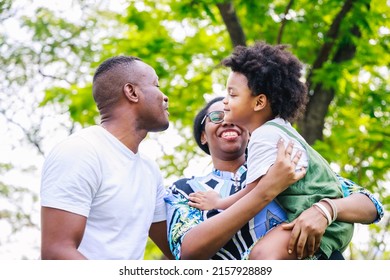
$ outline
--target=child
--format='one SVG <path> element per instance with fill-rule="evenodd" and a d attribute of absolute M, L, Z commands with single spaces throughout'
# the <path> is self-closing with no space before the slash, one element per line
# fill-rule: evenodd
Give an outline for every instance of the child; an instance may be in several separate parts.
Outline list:
<path fill-rule="evenodd" d="M 291 140 L 295 141 L 293 153 L 298 152 L 303 154 L 297 165 L 297 170 L 303 167 L 307 169 L 307 175 L 278 196 L 278 201 L 286 211 L 289 222 L 293 221 L 302 211 L 313 206 L 317 208 L 325 217 L 329 226 L 322 237 L 320 247 L 315 257 L 328 258 L 333 251 L 338 250 L 343 251 L 351 240 L 353 232 L 353 224 L 335 221 L 337 217 L 337 209 L 329 198 L 343 197 L 341 183 L 326 161 L 313 149 L 306 142 L 292 126 L 290 122 L 296 119 L 304 108 L 306 101 L 307 89 L 301 78 L 302 65 L 297 58 L 285 50 L 286 46 L 280 45 L 273 46 L 260 42 L 251 47 L 238 46 L 231 56 L 222 61 L 223 65 L 232 68 L 227 83 L 228 96 L 224 99 L 225 121 L 246 127 L 251 135 L 248 147 L 248 162 L 247 187 L 234 195 L 224 199 L 218 199 L 216 205 L 203 207 L 225 209 L 252 189 L 275 161 L 277 153 L 277 142 L 281 137 L 286 144 Z M 270 231 L 253 246 L 250 255 L 250 259 L 294 259 L 302 257 L 287 251 L 288 244 L 291 232 L 279 226 Z M 189 198 L 193 199 L 198 195 L 205 194 L 194 194 Z"/>

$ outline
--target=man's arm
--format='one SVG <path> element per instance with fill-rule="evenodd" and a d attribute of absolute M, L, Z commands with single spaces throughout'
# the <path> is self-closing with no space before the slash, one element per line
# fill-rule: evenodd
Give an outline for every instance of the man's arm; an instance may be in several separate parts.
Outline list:
<path fill-rule="evenodd" d="M 77 249 L 82 239 L 86 224 L 86 217 L 62 210 L 46 207 L 41 207 L 41 258 L 44 260 L 79 260 L 86 259 Z"/>
<path fill-rule="evenodd" d="M 166 221 L 162 221 L 160 222 L 152 223 L 152 224 L 149 231 L 149 236 L 152 240 L 159 248 L 168 259 L 173 260 L 174 258 L 170 250 L 167 238 L 167 228 Z"/>

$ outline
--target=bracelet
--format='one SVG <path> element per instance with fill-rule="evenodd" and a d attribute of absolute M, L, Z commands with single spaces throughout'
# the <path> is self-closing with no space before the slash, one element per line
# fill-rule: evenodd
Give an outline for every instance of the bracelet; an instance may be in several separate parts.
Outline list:
<path fill-rule="evenodd" d="M 333 202 L 334 201 L 328 198 L 323 198 L 325 199 L 321 199 L 320 201 L 324 201 L 328 203 L 331 207 L 332 208 L 333 216 L 332 222 L 334 222 L 337 218 L 338 214 L 338 210 L 336 204 Z"/>
<path fill-rule="evenodd" d="M 322 203 L 316 202 L 318 203 L 314 203 L 313 205 L 318 207 L 322 212 L 325 216 L 326 220 L 327 218 L 328 226 L 332 223 L 332 219 L 330 214 L 326 207 L 321 204 Z"/>

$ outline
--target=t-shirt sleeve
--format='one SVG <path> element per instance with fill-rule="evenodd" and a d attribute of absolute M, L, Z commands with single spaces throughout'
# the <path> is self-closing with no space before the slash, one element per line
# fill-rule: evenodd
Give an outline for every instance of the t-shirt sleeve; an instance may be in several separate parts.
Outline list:
<path fill-rule="evenodd" d="M 100 166 L 96 152 L 88 143 L 81 139 L 70 138 L 57 145 L 50 153 L 45 161 L 42 172 L 40 196 L 41 200 L 41 206 L 54 208 L 63 210 L 88 217 L 92 201 L 100 183 L 101 177 Z"/>
<path fill-rule="evenodd" d="M 352 181 L 339 175 L 340 174 L 336 174 L 341 184 L 344 196 L 345 197 L 356 193 L 360 193 L 366 195 L 372 202 L 375 206 L 377 211 L 377 217 L 373 223 L 377 223 L 383 218 L 384 214 L 384 208 L 382 203 L 371 192 Z"/>
<path fill-rule="evenodd" d="M 274 129 L 268 129 L 260 128 L 255 130 L 251 137 L 248 147 L 248 158 L 247 162 L 248 166 L 247 181 L 247 185 L 255 181 L 259 178 L 266 174 L 268 170 L 274 163 L 276 159 L 277 155 L 277 143 L 281 136 L 280 134 L 276 133 Z"/>
<path fill-rule="evenodd" d="M 166 210 L 165 206 L 164 197 L 166 193 L 166 189 L 163 184 L 163 180 L 160 172 L 159 171 L 158 181 L 158 185 L 156 195 L 156 203 L 154 215 L 153 220 L 153 222 L 158 222 L 166 220 Z"/>

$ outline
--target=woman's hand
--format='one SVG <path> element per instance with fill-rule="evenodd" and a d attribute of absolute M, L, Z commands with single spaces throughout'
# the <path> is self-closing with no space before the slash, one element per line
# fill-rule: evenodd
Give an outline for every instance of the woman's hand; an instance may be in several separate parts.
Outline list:
<path fill-rule="evenodd" d="M 319 249 L 321 239 L 327 227 L 327 219 L 323 215 L 316 207 L 312 206 L 312 207 L 302 212 L 299 217 L 290 223 L 286 224 L 282 224 L 283 229 L 292 230 L 290 239 L 288 247 L 288 252 L 291 254 L 295 249 L 298 258 L 302 259 L 304 256 L 304 252 L 306 251 L 308 256 L 313 256 L 315 252 Z"/>
<path fill-rule="evenodd" d="M 284 145 L 284 140 L 280 139 L 277 144 L 278 146 L 278 152 L 277 157 L 274 164 L 270 168 L 267 173 L 262 180 L 266 178 L 274 181 L 274 190 L 277 195 L 283 191 L 288 188 L 287 187 L 296 182 L 304 177 L 306 173 L 306 169 L 304 168 L 296 172 L 296 166 L 302 154 L 299 150 L 292 159 L 291 157 L 294 143 L 290 141 L 286 148 Z"/>

